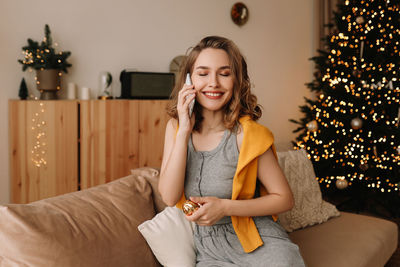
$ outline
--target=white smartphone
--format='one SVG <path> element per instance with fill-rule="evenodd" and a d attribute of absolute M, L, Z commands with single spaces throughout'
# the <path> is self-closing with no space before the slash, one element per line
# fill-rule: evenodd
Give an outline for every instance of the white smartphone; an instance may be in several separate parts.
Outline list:
<path fill-rule="evenodd" d="M 189 104 L 189 117 L 193 116 L 192 115 L 195 102 L 195 99 L 193 99 Z M 185 84 L 190 85 L 192 85 L 191 79 L 190 77 L 190 73 L 187 73 L 186 76 Z M 188 95 L 186 98 L 189 97 Z"/>

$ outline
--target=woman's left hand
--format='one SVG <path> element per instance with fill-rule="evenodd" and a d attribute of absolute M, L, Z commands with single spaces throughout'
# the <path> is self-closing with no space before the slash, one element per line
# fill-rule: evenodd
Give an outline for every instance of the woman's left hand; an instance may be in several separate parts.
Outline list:
<path fill-rule="evenodd" d="M 202 206 L 190 216 L 186 216 L 187 219 L 194 222 L 199 225 L 204 226 L 209 226 L 213 225 L 218 221 L 225 216 L 225 212 L 226 204 L 225 206 L 227 200 L 214 197 L 190 197 L 190 200 L 197 203 Z"/>

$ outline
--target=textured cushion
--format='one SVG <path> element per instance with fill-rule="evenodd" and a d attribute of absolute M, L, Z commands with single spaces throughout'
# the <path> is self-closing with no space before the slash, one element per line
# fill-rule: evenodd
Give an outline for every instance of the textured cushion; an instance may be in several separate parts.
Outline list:
<path fill-rule="evenodd" d="M 340 214 L 336 207 L 322 199 L 320 188 L 314 172 L 313 166 L 306 153 L 304 150 L 292 150 L 294 151 L 281 152 L 277 152 L 279 163 L 287 179 L 293 193 L 295 204 L 293 209 L 278 216 L 281 224 L 287 232 L 292 232 L 293 230 L 320 223 L 327 221 L 331 217 L 339 216 Z"/>
<path fill-rule="evenodd" d="M 396 224 L 392 222 L 374 217 L 342 212 L 340 217 L 334 218 L 322 224 L 295 231 L 289 234 L 291 240 L 299 246 L 302 255 L 308 267 L 356 267 L 354 266 L 371 267 L 384 266 L 397 247 L 398 237 L 398 228 Z"/>
<path fill-rule="evenodd" d="M 158 187 L 159 171 L 160 170 L 149 167 L 143 167 L 141 168 L 131 169 L 131 174 L 136 176 L 140 176 L 144 178 L 148 181 L 152 188 L 152 194 L 154 203 L 154 207 L 157 214 L 158 213 L 165 209 L 167 206 L 163 201 L 159 193 Z"/>
<path fill-rule="evenodd" d="M 0 266 L 33 266 L 37 267 L 60 266 L 86 267 L 117 266 L 139 266 L 159 266 L 146 242 L 136 228 L 140 223 L 153 217 L 155 213 L 152 202 L 151 187 L 143 177 L 128 176 L 104 185 L 27 204 L 11 204 L 0 207 Z"/>
<path fill-rule="evenodd" d="M 158 214 L 151 220 L 149 220 L 141 224 L 138 228 L 147 241 L 158 260 L 163 266 L 170 267 L 190 267 L 195 266 L 196 260 L 196 254 L 194 244 L 192 223 L 185 219 L 183 212 L 179 209 L 175 207 L 168 207 Z"/>

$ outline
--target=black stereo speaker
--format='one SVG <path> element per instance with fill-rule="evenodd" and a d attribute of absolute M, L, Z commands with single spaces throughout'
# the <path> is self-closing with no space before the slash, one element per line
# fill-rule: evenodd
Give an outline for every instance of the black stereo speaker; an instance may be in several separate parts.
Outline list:
<path fill-rule="evenodd" d="M 175 77 L 174 73 L 141 72 L 123 70 L 120 75 L 121 87 L 121 99 L 168 99 L 171 93 L 174 86 L 175 81 Z"/>

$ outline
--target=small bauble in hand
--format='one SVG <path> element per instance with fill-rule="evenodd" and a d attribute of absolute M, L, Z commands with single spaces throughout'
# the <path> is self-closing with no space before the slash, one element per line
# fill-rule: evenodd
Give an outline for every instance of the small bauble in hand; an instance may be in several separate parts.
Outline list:
<path fill-rule="evenodd" d="M 336 187 L 341 190 L 342 190 L 348 187 L 348 181 L 346 179 L 342 179 L 340 178 L 336 180 Z"/>
<path fill-rule="evenodd" d="M 199 207 L 200 209 L 200 205 L 190 200 L 187 200 L 183 205 L 182 209 L 183 211 L 187 216 L 191 216 Z"/>
<path fill-rule="evenodd" d="M 318 124 L 316 120 L 313 120 L 306 124 L 307 129 L 312 132 L 313 132 L 317 131 L 318 127 Z"/>
<path fill-rule="evenodd" d="M 359 118 L 355 118 L 351 120 L 351 127 L 355 130 L 357 130 L 361 128 L 363 123 L 361 119 Z"/>

